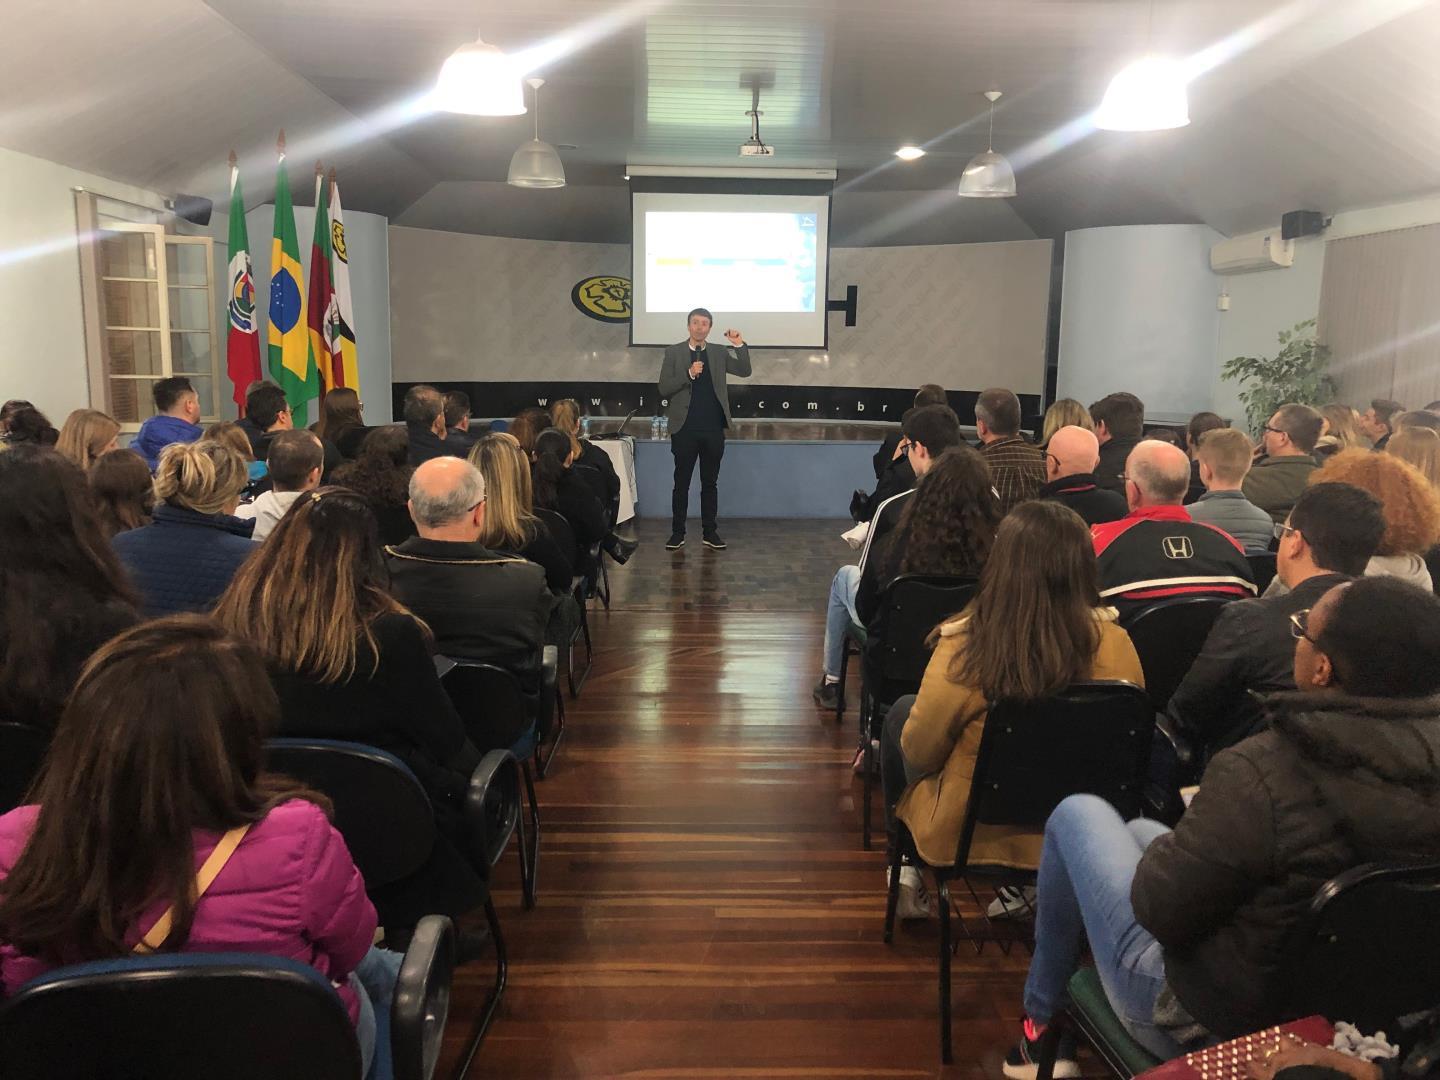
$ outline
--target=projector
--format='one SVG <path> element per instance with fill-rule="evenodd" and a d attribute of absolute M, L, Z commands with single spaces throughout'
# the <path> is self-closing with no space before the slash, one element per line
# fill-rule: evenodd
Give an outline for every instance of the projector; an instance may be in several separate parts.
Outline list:
<path fill-rule="evenodd" d="M 739 156 L 745 157 L 758 156 L 774 156 L 775 148 L 762 142 L 757 138 L 752 138 L 741 144 L 739 148 Z"/>

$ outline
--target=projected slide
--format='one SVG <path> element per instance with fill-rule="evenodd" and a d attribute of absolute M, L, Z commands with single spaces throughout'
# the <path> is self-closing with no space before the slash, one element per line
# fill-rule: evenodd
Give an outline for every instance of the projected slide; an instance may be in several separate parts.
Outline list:
<path fill-rule="evenodd" d="M 652 211 L 646 214 L 645 232 L 646 310 L 653 312 L 685 312 L 696 306 L 695 297 L 705 297 L 708 307 L 729 312 L 814 312 L 817 293 L 817 215 L 812 212 L 762 212 Z"/>

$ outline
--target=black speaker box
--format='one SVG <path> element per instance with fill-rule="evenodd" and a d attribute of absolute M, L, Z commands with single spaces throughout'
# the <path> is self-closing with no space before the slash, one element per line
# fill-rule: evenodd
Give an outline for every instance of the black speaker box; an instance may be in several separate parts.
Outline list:
<path fill-rule="evenodd" d="M 1288 240 L 1316 235 L 1323 232 L 1328 223 L 1323 213 L 1310 210 L 1298 210 L 1282 214 L 1282 240 Z"/>
<path fill-rule="evenodd" d="M 177 217 L 202 227 L 209 224 L 213 207 L 212 199 L 180 193 L 173 198 L 173 213 Z"/>

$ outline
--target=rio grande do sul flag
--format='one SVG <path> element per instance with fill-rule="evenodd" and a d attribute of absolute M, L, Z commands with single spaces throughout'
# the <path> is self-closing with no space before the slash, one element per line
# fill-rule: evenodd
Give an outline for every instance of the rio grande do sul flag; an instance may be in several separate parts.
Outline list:
<path fill-rule="evenodd" d="M 227 374 L 233 386 L 232 398 L 243 416 L 247 386 L 261 377 L 253 276 L 244 206 L 236 157 L 232 150 L 230 157 L 231 177 L 231 194 L 228 243 L 230 288 L 228 305 Z"/>
<path fill-rule="evenodd" d="M 303 428 L 308 422 L 308 402 L 320 393 L 317 369 L 310 363 L 303 276 L 290 191 L 284 156 L 284 137 L 282 132 L 278 146 L 280 155 L 277 171 L 274 225 L 271 253 L 271 271 L 268 337 L 268 365 L 271 376 L 283 390 L 291 407 L 294 426 Z"/>
<path fill-rule="evenodd" d="M 307 308 L 308 324 L 309 363 L 319 372 L 325 393 L 336 386 L 333 349 L 336 308 L 335 297 L 331 279 L 331 238 L 326 202 L 326 182 L 321 165 L 317 161 L 315 181 L 315 218 L 312 245 Z"/>
<path fill-rule="evenodd" d="M 332 259 L 331 264 L 331 279 L 336 301 L 337 319 L 334 330 L 334 352 L 338 354 L 335 370 L 337 386 L 359 389 L 358 366 L 358 352 L 355 333 L 350 289 L 348 259 L 349 249 L 344 225 L 342 208 L 334 168 L 330 173 L 330 220 Z"/>

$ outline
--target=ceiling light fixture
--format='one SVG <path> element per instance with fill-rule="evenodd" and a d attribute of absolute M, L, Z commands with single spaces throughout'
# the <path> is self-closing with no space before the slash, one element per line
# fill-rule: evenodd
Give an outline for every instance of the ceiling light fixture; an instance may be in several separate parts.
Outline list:
<path fill-rule="evenodd" d="M 958 190 L 959 196 L 975 198 L 1002 198 L 1013 197 L 1018 193 L 1013 169 L 1006 158 L 993 150 L 994 103 L 1003 95 L 998 89 L 984 93 L 990 104 L 990 109 L 988 149 L 972 158 L 963 171 Z"/>
<path fill-rule="evenodd" d="M 525 188 L 557 188 L 565 186 L 566 180 L 562 163 L 555 148 L 539 139 L 539 91 L 545 80 L 541 78 L 531 78 L 526 81 L 535 94 L 535 137 L 517 149 L 512 157 L 507 181 L 510 185 Z"/>
<path fill-rule="evenodd" d="M 440 110 L 471 115 L 492 116 L 522 115 L 526 112 L 520 74 L 515 65 L 500 49 L 478 38 L 475 42 L 464 45 L 454 51 L 442 66 L 435 89 L 434 106 Z"/>
<path fill-rule="evenodd" d="M 902 146 L 895 151 L 895 156 L 904 161 L 913 161 L 925 156 L 926 151 L 919 146 L 907 144 Z"/>
<path fill-rule="evenodd" d="M 1147 56 L 1130 64 L 1114 76 L 1094 117 L 1097 128 L 1119 131 L 1149 131 L 1175 129 L 1189 124 L 1186 69 L 1179 61 L 1157 56 Z"/>

